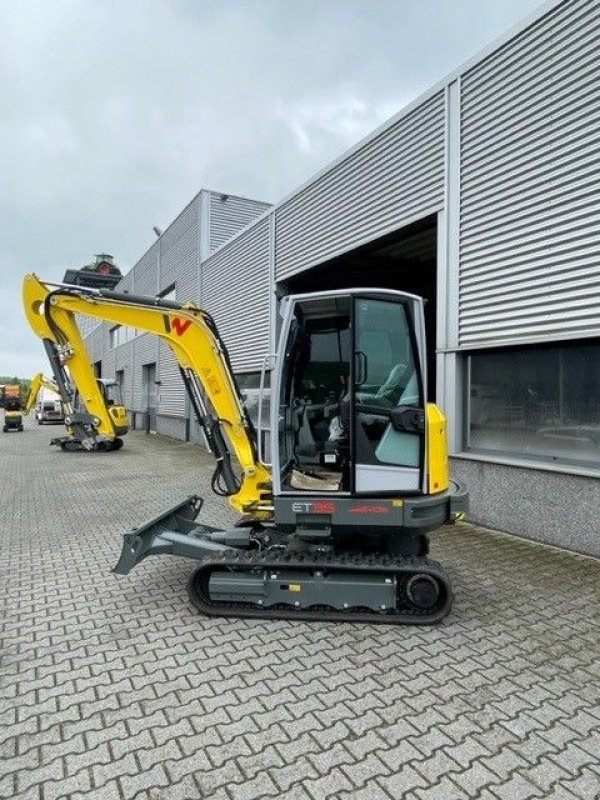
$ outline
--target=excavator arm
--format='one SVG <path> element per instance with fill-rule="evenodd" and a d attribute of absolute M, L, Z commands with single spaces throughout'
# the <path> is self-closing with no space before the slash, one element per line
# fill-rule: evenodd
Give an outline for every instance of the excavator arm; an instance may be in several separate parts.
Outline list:
<path fill-rule="evenodd" d="M 29 391 L 23 407 L 24 412 L 27 416 L 35 404 L 39 392 L 42 387 L 43 375 L 42 373 L 37 373 L 31 381 Z"/>
<path fill-rule="evenodd" d="M 204 310 L 190 303 L 184 305 L 170 301 L 102 290 L 47 284 L 30 274 L 24 278 L 23 295 L 26 316 L 32 328 L 45 341 L 49 341 L 60 359 L 68 363 L 70 372 L 84 398 L 86 409 L 100 421 L 96 428 L 102 433 L 107 432 L 108 423 L 104 409 L 96 400 L 96 378 L 76 323 L 75 314 L 83 314 L 118 325 L 128 326 L 159 336 L 173 352 L 199 422 L 217 462 L 212 488 L 216 493 L 228 496 L 231 505 L 242 514 L 250 514 L 255 518 L 268 515 L 269 510 L 262 505 L 265 492 L 269 492 L 270 472 L 258 459 L 254 430 L 243 404 L 231 368 L 227 351 L 212 317 Z M 241 475 L 236 474 L 233 459 L 238 462 Z"/>
<path fill-rule="evenodd" d="M 31 381 L 29 391 L 24 406 L 24 413 L 28 415 L 36 402 L 37 397 L 41 389 L 45 388 L 55 393 L 60 395 L 59 388 L 55 381 L 47 378 L 41 373 L 37 373 Z"/>

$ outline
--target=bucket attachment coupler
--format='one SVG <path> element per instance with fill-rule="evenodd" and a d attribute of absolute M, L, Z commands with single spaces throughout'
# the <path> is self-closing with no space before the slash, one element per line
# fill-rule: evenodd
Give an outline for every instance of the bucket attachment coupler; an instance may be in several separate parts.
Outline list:
<path fill-rule="evenodd" d="M 140 526 L 133 528 L 130 533 L 125 534 L 120 559 L 112 571 L 122 575 L 128 574 L 138 563 L 150 555 L 169 554 L 200 560 L 206 556 L 249 545 L 250 533 L 242 529 L 227 531 L 194 522 L 203 504 L 203 499 L 197 496 L 191 496 Z"/>

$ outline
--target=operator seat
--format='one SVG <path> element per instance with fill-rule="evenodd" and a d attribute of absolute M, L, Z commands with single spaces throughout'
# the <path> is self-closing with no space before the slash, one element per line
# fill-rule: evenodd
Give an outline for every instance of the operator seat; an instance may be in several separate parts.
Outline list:
<path fill-rule="evenodd" d="M 397 405 L 408 383 L 414 372 L 414 368 L 412 364 L 407 364 L 399 363 L 393 367 L 385 381 L 376 392 L 356 392 L 356 403 L 371 406 L 379 406 L 387 408 L 393 407 Z"/>

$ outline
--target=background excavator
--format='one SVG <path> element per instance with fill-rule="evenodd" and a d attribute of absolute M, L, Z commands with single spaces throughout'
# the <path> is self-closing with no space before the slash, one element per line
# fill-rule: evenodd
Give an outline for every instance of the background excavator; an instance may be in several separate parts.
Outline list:
<path fill-rule="evenodd" d="M 217 464 L 212 481 L 212 491 L 225 496 L 243 518 L 228 531 L 195 521 L 204 501 L 198 496 L 189 497 L 126 535 L 115 571 L 124 575 L 147 556 L 167 553 L 185 556 L 199 561 L 189 583 L 190 600 L 204 613 L 211 615 L 427 624 L 442 619 L 449 611 L 452 600 L 451 582 L 441 566 L 428 558 L 428 532 L 465 515 L 468 493 L 449 479 L 445 420 L 439 408 L 425 400 L 426 364 L 423 301 L 417 297 L 392 290 L 348 289 L 290 296 L 281 301 L 281 334 L 271 376 L 270 464 L 261 450 L 262 431 L 254 428 L 235 380 L 227 350 L 209 313 L 192 303 L 180 304 L 168 300 L 43 283 L 33 274 L 24 279 L 24 307 L 32 328 L 77 363 L 88 360 L 81 338 L 76 335 L 76 313 L 156 334 L 171 347 L 195 412 Z"/>
<path fill-rule="evenodd" d="M 128 432 L 127 413 L 120 396 L 120 387 L 116 381 L 97 377 L 88 358 L 82 338 L 74 316 L 68 315 L 60 319 L 60 324 L 54 321 L 51 315 L 43 311 L 28 315 L 28 320 L 35 333 L 42 338 L 54 378 L 50 381 L 40 373 L 33 379 L 27 400 L 28 410 L 33 406 L 39 391 L 44 385 L 58 393 L 63 407 L 66 434 L 52 439 L 50 444 L 58 446 L 65 451 L 107 451 L 121 449 L 123 442 L 121 438 Z"/>
<path fill-rule="evenodd" d="M 64 412 L 57 384 L 53 380 L 46 377 L 42 373 L 38 373 L 32 378 L 27 396 L 24 405 L 24 412 L 27 416 L 36 405 L 36 419 L 39 425 L 45 422 L 64 422 Z"/>

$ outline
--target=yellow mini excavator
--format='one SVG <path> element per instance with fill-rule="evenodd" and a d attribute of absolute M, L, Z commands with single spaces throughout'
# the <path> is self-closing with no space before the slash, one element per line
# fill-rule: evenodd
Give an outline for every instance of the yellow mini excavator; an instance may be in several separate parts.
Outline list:
<path fill-rule="evenodd" d="M 425 401 L 426 365 L 423 300 L 394 290 L 348 289 L 289 296 L 282 301 L 281 341 L 272 365 L 270 396 L 270 464 L 262 451 L 265 431 L 255 430 L 238 389 L 226 348 L 210 315 L 196 305 L 114 292 L 48 284 L 29 274 L 24 281 L 24 310 L 34 330 L 51 332 L 51 343 L 60 342 L 61 352 L 83 362 L 82 341 L 74 335 L 76 313 L 156 334 L 172 349 L 197 418 L 216 463 L 211 489 L 226 497 L 243 518 L 228 530 L 195 521 L 204 501 L 194 495 L 126 534 L 115 573 L 126 574 L 147 556 L 169 553 L 188 557 L 199 562 L 188 584 L 191 601 L 205 614 L 220 616 L 428 624 L 444 618 L 452 604 L 452 587 L 442 567 L 428 557 L 428 532 L 465 514 L 468 492 L 449 479 L 445 420 L 438 407 Z"/>
<path fill-rule="evenodd" d="M 120 396 L 120 387 L 116 381 L 96 377 L 74 316 L 61 314 L 60 309 L 56 309 L 56 321 L 50 313 L 28 313 L 27 318 L 34 332 L 42 339 L 55 380 L 46 379 L 41 372 L 33 378 L 26 404 L 27 413 L 35 402 L 40 389 L 45 386 L 58 394 L 62 404 L 66 434 L 52 439 L 50 443 L 66 451 L 86 450 L 91 451 L 107 451 L 121 449 L 123 442 L 121 437 L 128 432 L 127 413 Z"/>
<path fill-rule="evenodd" d="M 64 412 L 57 384 L 53 380 L 46 377 L 42 373 L 38 373 L 31 380 L 29 391 L 24 404 L 24 412 L 27 416 L 36 404 L 38 404 L 36 411 L 36 418 L 39 425 L 45 422 L 64 422 Z M 50 396 L 44 395 L 38 400 L 40 393 L 45 390 L 51 392 Z"/>

